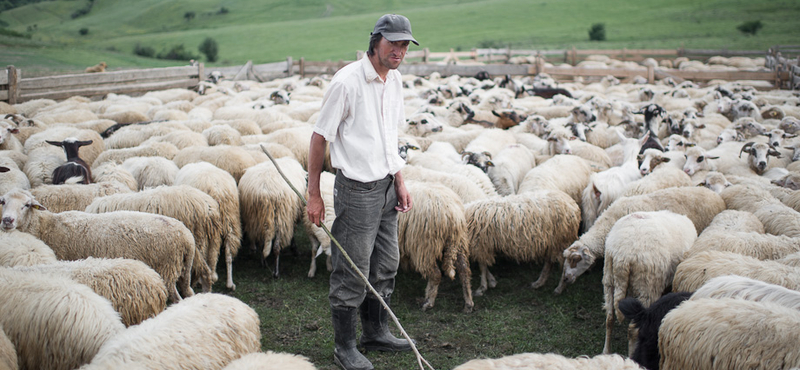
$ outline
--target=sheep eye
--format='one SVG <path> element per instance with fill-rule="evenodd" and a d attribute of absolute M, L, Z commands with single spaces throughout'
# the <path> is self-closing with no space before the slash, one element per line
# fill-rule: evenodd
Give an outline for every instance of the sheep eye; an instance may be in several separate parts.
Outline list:
<path fill-rule="evenodd" d="M 429 122 L 425 119 L 423 119 L 422 121 L 421 119 L 421 124 L 426 124 Z"/>
<path fill-rule="evenodd" d="M 699 156 L 701 157 L 698 157 L 697 161 L 698 163 L 703 162 L 704 158 L 704 156 Z"/>
<path fill-rule="evenodd" d="M 680 142 L 676 144 L 679 146 L 684 146 L 684 143 Z"/>

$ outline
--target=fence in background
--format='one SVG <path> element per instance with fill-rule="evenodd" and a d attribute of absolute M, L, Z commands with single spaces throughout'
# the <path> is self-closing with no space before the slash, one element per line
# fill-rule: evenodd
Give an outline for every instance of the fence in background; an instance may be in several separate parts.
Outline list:
<path fill-rule="evenodd" d="M 649 50 L 643 49 L 600 50 L 551 50 L 547 51 L 500 49 L 476 49 L 466 52 L 431 52 L 427 49 L 409 52 L 404 63 L 399 68 L 401 73 L 425 76 L 435 72 L 443 76 L 455 75 L 472 76 L 484 71 L 494 76 L 511 75 L 533 75 L 544 72 L 560 80 L 571 80 L 576 77 L 600 77 L 610 75 L 622 79 L 631 79 L 639 75 L 652 83 L 657 79 L 670 77 L 677 81 L 690 80 L 701 83 L 713 80 L 754 80 L 770 82 L 774 87 L 800 89 L 800 46 L 778 45 L 770 48 L 766 55 L 766 65 L 771 71 L 758 72 L 740 71 L 689 71 L 667 68 L 642 67 L 638 68 L 585 68 L 575 66 L 589 55 L 606 55 L 617 60 L 641 61 L 646 58 L 665 59 L 684 56 L 694 60 L 716 56 L 764 56 L 765 52 L 747 51 L 680 49 Z M 215 71 L 230 80 L 253 80 L 262 82 L 297 75 L 303 77 L 326 74 L 331 75 L 350 61 L 307 61 L 303 58 L 295 60 L 289 56 L 286 61 L 255 65 L 249 62 L 243 66 L 205 68 L 203 64 L 188 66 L 29 78 L 23 78 L 22 70 L 9 65 L 5 73 L 0 73 L 0 100 L 12 104 L 42 98 L 58 100 L 76 96 L 102 96 L 110 93 L 123 94 L 134 94 L 173 88 L 193 88 Z M 516 57 L 525 57 L 522 64 L 509 64 Z M 558 66 L 546 66 L 555 61 L 561 61 Z M 357 52 L 356 58 L 360 58 L 362 52 Z"/>

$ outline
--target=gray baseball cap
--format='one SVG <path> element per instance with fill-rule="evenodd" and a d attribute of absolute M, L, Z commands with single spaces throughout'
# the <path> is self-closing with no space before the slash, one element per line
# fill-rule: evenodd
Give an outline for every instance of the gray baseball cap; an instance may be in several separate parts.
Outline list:
<path fill-rule="evenodd" d="M 385 14 L 376 23 L 372 34 L 380 33 L 385 38 L 389 41 L 410 41 L 419 46 L 419 44 L 412 35 L 410 21 L 405 16 L 394 14 Z"/>

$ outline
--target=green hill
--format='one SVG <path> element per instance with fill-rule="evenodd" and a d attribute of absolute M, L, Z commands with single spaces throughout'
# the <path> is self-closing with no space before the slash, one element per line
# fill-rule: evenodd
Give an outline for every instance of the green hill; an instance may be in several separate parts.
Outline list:
<path fill-rule="evenodd" d="M 357 0 L 283 0 L 255 1 L 178 0 L 168 1 L 146 0 L 95 0 L 89 14 L 72 19 L 72 14 L 88 5 L 88 0 L 57 0 L 28 5 L 0 13 L 0 24 L 7 23 L 10 30 L 30 35 L 30 40 L 0 35 L 0 65 L 13 64 L 29 71 L 53 69 L 80 69 L 104 59 L 112 68 L 176 65 L 184 63 L 137 57 L 132 53 L 136 44 L 151 47 L 158 52 L 180 44 L 198 56 L 197 46 L 209 36 L 219 44 L 218 65 L 236 65 L 251 60 L 256 64 L 284 60 L 288 56 L 313 60 L 353 60 L 356 50 L 365 50 L 374 21 L 382 14 L 392 12 L 404 14 L 411 19 L 416 39 L 432 51 L 467 50 L 477 47 L 503 47 L 547 49 L 576 48 L 696 48 L 766 50 L 771 45 L 796 43 L 799 39 L 800 2 L 789 0 L 750 1 L 730 0 L 695 1 L 685 0 L 652 0 L 648 1 L 596 0 L 389 0 L 379 1 Z M 743 22 L 759 20 L 765 25 L 755 36 L 744 35 L 735 28 Z M 593 42 L 588 41 L 588 30 L 594 23 L 604 23 L 607 41 Z M 83 28 L 89 32 L 82 36 L 79 31 Z"/>

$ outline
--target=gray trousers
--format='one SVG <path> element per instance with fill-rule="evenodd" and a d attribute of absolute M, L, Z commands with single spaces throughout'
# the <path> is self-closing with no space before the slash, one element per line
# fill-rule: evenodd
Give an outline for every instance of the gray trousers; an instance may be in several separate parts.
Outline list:
<path fill-rule="evenodd" d="M 346 178 L 338 170 L 334 187 L 334 207 L 336 216 L 331 232 L 378 293 L 383 298 L 389 297 L 394 290 L 395 278 L 399 263 L 399 250 L 397 234 L 397 212 L 394 208 L 398 203 L 392 175 L 377 181 L 364 183 Z M 352 268 L 336 246 L 332 244 L 331 255 L 333 269 L 330 276 L 329 300 L 332 308 L 357 308 L 364 300 L 368 291 L 365 283 Z"/>

